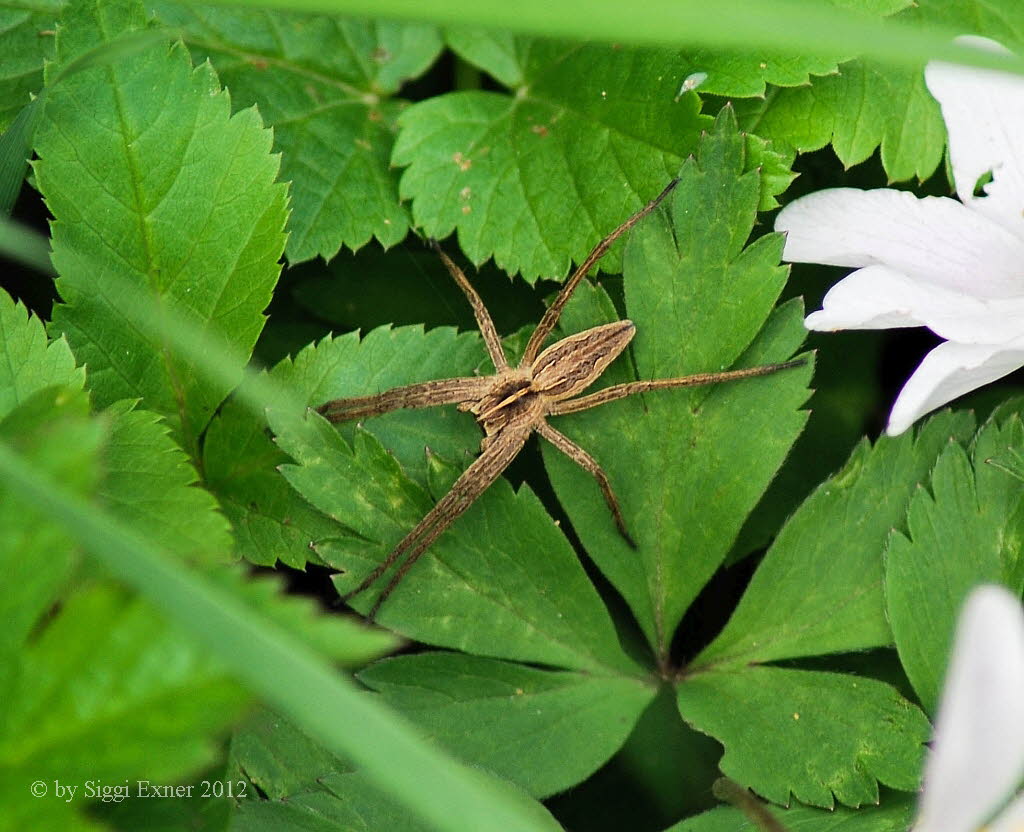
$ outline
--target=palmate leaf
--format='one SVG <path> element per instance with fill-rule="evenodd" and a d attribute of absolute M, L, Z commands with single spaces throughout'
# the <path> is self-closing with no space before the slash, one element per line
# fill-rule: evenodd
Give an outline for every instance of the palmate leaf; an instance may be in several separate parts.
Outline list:
<path fill-rule="evenodd" d="M 625 597 L 657 656 L 665 659 L 677 624 L 693 599 L 726 556 L 744 520 L 765 489 L 807 420 L 798 409 L 809 395 L 806 385 L 812 369 L 808 366 L 775 376 L 718 386 L 650 393 L 551 421 L 590 452 L 607 470 L 639 550 L 633 551 L 617 533 L 593 479 L 548 446 L 544 448 L 545 463 L 561 501 L 589 555 Z M 799 306 L 791 302 L 768 318 L 786 276 L 778 264 L 782 239 L 770 234 L 744 249 L 759 204 L 757 173 L 743 173 L 743 144 L 727 112 L 701 146 L 698 158 L 683 165 L 670 216 L 654 215 L 634 232 L 626 252 L 625 284 L 627 312 L 638 328 L 632 350 L 638 378 L 662 378 L 786 360 L 804 339 Z M 602 322 L 583 293 L 562 322 L 567 332 Z M 625 379 L 606 373 L 609 382 Z"/>
<path fill-rule="evenodd" d="M 927 179 L 941 162 L 945 141 L 945 130 L 938 106 L 926 89 L 922 69 L 901 69 L 871 61 L 857 60 L 843 64 L 837 75 L 814 79 L 810 86 L 773 90 L 767 97 L 736 102 L 741 125 L 761 136 L 808 152 L 831 143 L 840 160 L 848 167 L 863 161 L 880 147 L 882 164 L 890 180 Z M 1024 8 L 1014 0 L 922 0 L 895 17 L 901 21 L 948 25 L 961 32 L 986 35 L 1013 49 L 1024 45 Z"/>
<path fill-rule="evenodd" d="M 857 447 L 847 465 L 810 495 L 778 534 L 724 631 L 693 661 L 677 687 L 682 718 L 724 743 L 723 772 L 775 802 L 787 802 L 790 792 L 804 802 L 831 808 L 834 797 L 844 804 L 856 805 L 877 800 L 877 780 L 897 789 L 916 789 L 923 743 L 930 730 L 923 713 L 886 684 L 857 677 L 760 666 L 765 662 L 868 648 L 892 643 L 883 598 L 883 554 L 892 529 L 902 525 L 909 504 L 943 448 L 953 439 L 969 436 L 974 423 L 970 415 L 945 412 L 931 419 L 916 433 Z M 775 725 L 770 743 L 755 742 L 762 734 L 749 725 Z M 723 697 L 733 703 L 728 712 L 744 718 L 722 721 Z"/>
<path fill-rule="evenodd" d="M 460 247 L 477 264 L 493 256 L 499 267 L 510 273 L 521 272 L 526 279 L 563 276 L 572 260 L 579 262 L 597 241 L 659 192 L 712 120 L 699 114 L 699 101 L 693 93 L 678 95 L 680 82 L 686 74 L 685 63 L 675 51 L 577 44 L 458 29 L 448 35 L 452 48 L 511 88 L 511 94 L 476 91 L 449 93 L 414 105 L 402 115 L 393 161 L 407 168 L 401 178 L 401 195 L 412 200 L 413 219 L 429 236 L 444 237 L 457 228 Z M 751 165 L 763 164 L 773 175 L 759 181 L 759 197 L 768 207 L 775 192 L 766 183 L 785 188 L 789 160 L 770 151 Z M 615 254 L 604 267 L 615 270 Z"/>
<path fill-rule="evenodd" d="M 960 609 L 970 590 L 979 583 L 1001 581 L 1020 593 L 1021 523 L 1024 518 L 1024 495 L 1017 480 L 986 462 L 994 454 L 1024 444 L 1024 429 L 1017 414 L 1004 420 L 990 420 L 975 438 L 970 455 L 956 442 L 946 444 L 931 474 L 930 489 L 918 488 L 909 506 L 906 533 L 895 533 L 890 540 L 886 560 L 886 608 L 902 663 L 918 697 L 929 714 L 935 711 Z"/>
<path fill-rule="evenodd" d="M 162 21 L 182 28 L 185 41 L 197 59 L 208 57 L 231 92 L 235 109 L 256 104 L 265 123 L 274 128 L 275 147 L 282 155 L 281 178 L 293 183 L 287 252 L 290 262 L 333 257 L 342 245 L 357 249 L 374 237 L 387 248 L 405 238 L 409 222 L 407 209 L 398 202 L 398 174 L 389 167 L 397 115 L 407 104 L 394 96 L 403 82 L 424 72 L 443 49 L 440 34 L 435 26 L 349 20 L 338 17 L 176 3 L 159 0 L 150 4 Z"/>
<path fill-rule="evenodd" d="M 265 798 L 257 799 L 256 789 L 251 789 L 235 808 L 230 829 L 240 832 L 276 831 L 283 829 L 301 829 L 310 832 L 378 832 L 385 829 L 397 832 L 425 832 L 435 827 L 426 825 L 385 795 L 366 777 L 326 751 L 280 715 L 261 709 L 234 735 L 228 772 L 236 770 L 251 782 Z M 476 775 L 522 807 L 533 819 L 536 829 L 554 832 L 561 829 L 544 808 L 515 787 L 477 768 Z"/>
<path fill-rule="evenodd" d="M 89 383 L 99 407 L 123 398 L 142 397 L 146 408 L 164 415 L 182 444 L 195 456 L 197 437 L 229 388 L 198 375 L 190 362 L 174 354 L 157 335 L 138 330 L 124 314 L 121 283 L 146 287 L 160 302 L 206 330 L 217 334 L 242 367 L 263 324 L 262 313 L 278 276 L 285 215 L 286 186 L 273 183 L 278 161 L 269 153 L 270 137 L 251 108 L 229 117 L 230 103 L 208 65 L 193 70 L 184 48 L 159 46 L 110 66 L 94 67 L 67 78 L 52 91 L 38 135 L 37 181 L 53 214 L 53 260 L 60 276 L 57 286 L 65 303 L 54 308 L 53 328 L 66 334 L 79 360 L 89 366 Z M 122 33 L 146 27 L 142 6 L 126 2 L 100 7 L 90 1 L 67 8 L 57 45 L 57 62 L 51 73 L 83 52 Z"/>
<path fill-rule="evenodd" d="M 607 614 L 567 542 L 527 487 L 516 494 L 501 480 L 421 560 L 378 615 L 382 624 L 419 641 L 500 657 L 573 668 L 631 673 L 637 668 L 621 651 Z M 269 411 L 279 446 L 299 464 L 281 466 L 286 478 L 309 502 L 348 529 L 348 534 L 313 542 L 323 561 L 346 570 L 339 587 L 354 586 L 429 509 L 424 441 L 450 459 L 465 459 L 479 448 L 479 433 L 470 416 L 448 408 L 393 413 L 367 422 L 380 438 L 351 426 L 343 426 L 353 445 L 317 415 L 285 406 Z M 484 358 L 479 337 L 441 328 L 425 334 L 419 327 L 374 330 L 361 343 L 355 334 L 324 341 L 276 367 L 272 376 L 292 391 L 294 400 L 315 405 L 334 398 L 382 390 L 403 382 L 470 373 Z M 374 599 L 371 593 L 355 602 L 356 609 L 367 610 Z M 560 586 L 571 600 L 567 606 L 552 590 Z M 504 529 L 517 527 L 517 538 L 510 542 Z"/>

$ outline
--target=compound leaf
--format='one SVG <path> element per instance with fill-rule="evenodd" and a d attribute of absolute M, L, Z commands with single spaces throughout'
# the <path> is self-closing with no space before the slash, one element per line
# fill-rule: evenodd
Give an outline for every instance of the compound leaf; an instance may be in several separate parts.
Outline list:
<path fill-rule="evenodd" d="M 230 102 L 208 64 L 193 70 L 187 53 L 179 44 L 168 50 L 161 45 L 113 64 L 75 72 L 52 90 L 38 135 L 36 177 L 53 215 L 53 262 L 60 276 L 57 287 L 65 303 L 54 308 L 53 327 L 66 334 L 78 359 L 89 366 L 89 384 L 99 407 L 124 398 L 142 398 L 146 408 L 165 416 L 182 445 L 195 457 L 198 437 L 231 385 L 199 375 L 189 360 L 175 354 L 156 332 L 142 331 L 126 313 L 139 289 L 232 348 L 240 372 L 262 327 L 262 314 L 278 275 L 285 216 L 286 186 L 273 183 L 279 162 L 269 153 L 271 137 L 252 108 L 229 116 Z M 129 3 L 107 7 L 87 2 L 68 7 L 57 41 L 57 61 L 50 73 L 85 51 L 124 32 L 146 28 L 142 6 Z"/>
<path fill-rule="evenodd" d="M 183 28 L 185 41 L 197 57 L 208 57 L 231 92 L 236 109 L 256 104 L 265 123 L 274 128 L 275 149 L 281 153 L 281 177 L 293 183 L 287 254 L 290 262 L 333 257 L 343 244 L 355 250 L 375 238 L 387 248 L 404 239 L 409 225 L 408 210 L 398 202 L 398 175 L 390 166 L 396 118 L 407 103 L 394 97 L 403 82 L 427 70 L 443 48 L 436 26 L 360 20 L 278 11 L 181 4 L 162 0 L 153 4 L 160 19 Z"/>

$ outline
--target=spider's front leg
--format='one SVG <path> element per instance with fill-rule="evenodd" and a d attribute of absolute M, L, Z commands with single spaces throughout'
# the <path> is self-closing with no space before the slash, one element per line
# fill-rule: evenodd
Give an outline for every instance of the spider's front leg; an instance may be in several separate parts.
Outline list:
<path fill-rule="evenodd" d="M 346 601 L 367 589 L 404 555 L 404 560 L 381 592 L 366 617 L 373 620 L 379 608 L 412 566 L 426 550 L 501 474 L 524 446 L 531 431 L 521 429 L 504 431 L 494 436 L 480 455 L 460 476 L 449 491 L 417 525 L 414 529 L 401 540 L 382 562 L 369 573 L 356 588 L 341 596 Z"/>
<path fill-rule="evenodd" d="M 333 423 L 377 416 L 399 409 L 418 409 L 449 404 L 471 403 L 483 396 L 488 387 L 488 378 L 474 376 L 424 382 L 391 389 L 375 395 L 331 400 L 315 409 Z"/>

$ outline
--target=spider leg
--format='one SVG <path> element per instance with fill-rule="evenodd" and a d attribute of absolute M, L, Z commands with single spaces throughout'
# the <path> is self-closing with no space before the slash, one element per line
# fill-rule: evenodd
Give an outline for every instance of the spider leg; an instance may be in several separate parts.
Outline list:
<path fill-rule="evenodd" d="M 389 568 L 407 552 L 406 558 L 379 596 L 370 611 L 368 618 L 372 620 L 384 601 L 423 553 L 500 475 L 524 446 L 531 430 L 519 430 L 513 433 L 496 433 L 488 446 L 460 476 L 449 491 L 419 523 L 395 547 L 385 559 L 354 589 L 342 596 L 342 600 L 347 600 L 365 591 Z"/>
<path fill-rule="evenodd" d="M 612 386 L 583 397 L 555 402 L 550 407 L 549 415 L 561 415 L 582 411 L 635 394 L 656 390 L 698 386 L 745 379 L 767 375 L 783 370 L 805 365 L 806 359 L 797 359 L 792 361 L 717 373 L 704 373 L 684 377 L 631 382 Z"/>
<path fill-rule="evenodd" d="M 521 366 L 528 366 L 534 361 L 541 349 L 545 340 L 554 329 L 565 306 L 581 280 L 586 274 L 620 236 L 629 230 L 658 206 L 672 191 L 678 183 L 679 179 L 673 179 L 659 195 L 599 242 L 566 282 L 532 334 L 521 361 Z"/>
<path fill-rule="evenodd" d="M 431 245 L 438 254 L 451 275 L 466 297 L 472 308 L 480 332 L 483 338 L 489 355 L 497 371 L 508 369 L 509 365 L 495 326 L 481 298 L 460 269 L 442 249 L 436 240 L 430 240 Z"/>
<path fill-rule="evenodd" d="M 629 545 L 635 549 L 636 544 L 626 527 L 619 503 L 611 487 L 609 479 L 597 461 L 581 447 L 549 424 L 543 421 L 534 429 L 546 440 L 586 471 L 594 476 L 614 519 L 620 533 Z"/>
<path fill-rule="evenodd" d="M 375 395 L 331 400 L 315 409 L 333 423 L 380 415 L 398 409 L 415 409 L 447 404 L 455 404 L 479 399 L 487 389 L 488 380 L 483 377 L 464 377 L 418 383 L 394 388 Z"/>

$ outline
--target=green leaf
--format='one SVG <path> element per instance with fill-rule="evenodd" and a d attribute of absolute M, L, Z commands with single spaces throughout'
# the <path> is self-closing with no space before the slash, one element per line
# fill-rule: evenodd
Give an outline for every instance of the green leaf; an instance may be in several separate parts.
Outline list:
<path fill-rule="evenodd" d="M 864 807 L 854 811 L 840 806 L 830 811 L 802 806 L 795 806 L 787 809 L 770 807 L 769 810 L 788 832 L 906 832 L 912 822 L 914 803 L 909 797 L 901 796 L 885 800 L 885 805 L 877 807 Z M 664 832 L 762 832 L 757 826 L 747 819 L 737 810 L 730 807 L 719 807 L 674 825 Z"/>
<path fill-rule="evenodd" d="M 675 100 L 682 66 L 673 51 L 618 48 L 496 35 L 475 30 L 449 33 L 451 47 L 513 88 L 512 94 L 472 91 L 448 93 L 414 105 L 401 115 L 393 162 L 407 168 L 401 179 L 401 197 L 413 200 L 413 218 L 428 236 L 442 238 L 457 228 L 461 250 L 476 264 L 493 256 L 501 269 L 533 280 L 540 276 L 561 276 L 606 234 L 661 191 L 710 120 L 698 114 L 699 100 L 692 94 Z"/>
<path fill-rule="evenodd" d="M 314 509 L 280 476 L 277 467 L 288 460 L 288 456 L 278 449 L 259 422 L 244 405 L 230 399 L 214 418 L 203 439 L 203 467 L 206 483 L 218 500 L 233 529 L 235 554 L 257 565 L 272 566 L 279 562 L 301 570 L 309 560 L 320 560 L 310 546 L 318 540 L 344 534 L 338 524 Z"/>
<path fill-rule="evenodd" d="M 396 635 L 371 626 L 357 617 L 325 612 L 316 600 L 306 596 L 289 594 L 283 576 L 275 575 L 250 575 L 247 570 L 231 568 L 210 571 L 206 574 L 221 589 L 229 593 L 317 650 L 319 654 L 346 666 L 358 667 L 402 646 L 402 640 Z"/>
<path fill-rule="evenodd" d="M 268 711 L 259 711 L 236 734 L 233 741 L 231 764 L 265 795 L 267 799 L 257 799 L 256 789 L 247 789 L 234 814 L 232 828 L 252 832 L 300 829 L 310 832 L 378 832 L 385 829 L 400 832 L 424 832 L 435 829 L 417 818 L 382 792 L 370 779 L 327 752 L 286 719 Z M 533 821 L 529 828 L 541 832 L 553 832 L 561 829 L 544 809 L 517 788 L 476 768 L 472 773 L 473 778 L 500 790 L 506 800 L 513 802 Z"/>
<path fill-rule="evenodd" d="M 146 605 L 112 588 L 98 585 L 64 598 L 60 612 L 20 654 L 1 681 L 6 718 L 0 741 L 0 783 L 5 783 L 5 807 L 22 804 L 35 818 L 26 828 L 48 828 L 46 819 L 56 798 L 33 799 L 26 786 L 37 780 L 78 785 L 78 811 L 88 806 L 83 791 L 86 781 L 120 785 L 140 777 L 157 782 L 171 782 L 215 760 L 220 750 L 214 736 L 239 714 L 246 701 L 236 684 L 227 681 L 221 669 Z"/>
<path fill-rule="evenodd" d="M 104 476 L 99 496 L 115 514 L 167 550 L 195 563 L 224 562 L 231 549 L 230 529 L 211 494 L 197 485 L 198 477 L 188 458 L 169 435 L 169 429 L 158 414 L 136 409 L 133 402 L 118 402 L 109 408 L 111 431 L 103 456 Z"/>
<path fill-rule="evenodd" d="M 409 218 L 398 197 L 398 175 L 389 167 L 397 117 L 407 103 L 394 97 L 403 82 L 424 72 L 438 56 L 443 46 L 437 27 L 274 11 L 182 4 L 161 0 L 150 4 L 163 21 L 182 27 L 184 39 L 196 56 L 210 59 L 238 108 L 256 104 L 265 123 L 274 128 L 275 148 L 282 156 L 281 178 L 293 182 L 287 254 L 292 263 L 320 256 L 331 259 L 343 244 L 355 250 L 375 238 L 386 247 L 399 243 L 407 233 Z"/>
<path fill-rule="evenodd" d="M 607 613 L 567 541 L 527 486 L 515 494 L 506 481 L 500 479 L 433 545 L 381 609 L 378 617 L 387 627 L 419 641 L 490 655 L 572 668 L 606 669 L 636 673 L 636 665 L 622 653 Z M 270 411 L 270 422 L 280 447 L 298 463 L 281 467 L 289 483 L 313 505 L 349 530 L 349 534 L 315 542 L 316 553 L 327 563 L 346 572 L 337 578 L 341 591 L 355 586 L 431 508 L 425 486 L 427 468 L 424 441 L 446 459 L 465 459 L 479 448 L 480 435 L 471 416 L 449 408 L 399 412 L 368 421 L 368 427 L 381 437 L 343 424 L 343 432 L 353 437 L 353 445 L 317 414 L 287 405 Z M 294 401 L 316 404 L 338 397 L 378 392 L 400 383 L 468 373 L 483 357 L 478 337 L 441 328 L 424 334 L 419 327 L 374 330 L 360 343 L 354 334 L 324 341 L 276 367 L 271 377 L 292 389 Z M 353 602 L 356 609 L 367 611 L 375 597 L 368 591 Z"/>
<path fill-rule="evenodd" d="M 492 659 L 449 653 L 433 652 L 387 659 L 358 673 L 359 680 L 382 695 L 386 701 L 426 731 L 428 735 L 461 758 L 517 784 L 536 797 L 546 797 L 581 782 L 605 762 L 626 740 L 641 713 L 657 693 L 653 683 L 633 678 L 536 669 Z"/>
<path fill-rule="evenodd" d="M 271 377 L 291 389 L 295 401 L 315 406 L 335 398 L 373 394 L 400 385 L 440 378 L 472 375 L 486 360 L 482 343 L 477 333 L 457 333 L 453 328 L 443 327 L 424 332 L 421 326 L 399 328 L 381 327 L 367 333 L 361 340 L 357 332 L 326 339 L 276 366 Z M 471 416 L 446 407 L 412 411 L 398 411 L 366 420 L 372 431 L 418 483 L 425 482 L 425 446 L 448 458 L 460 458 L 478 451 L 481 435 Z M 353 424 L 341 424 L 342 435 L 351 440 L 357 432 Z"/>
<path fill-rule="evenodd" d="M 229 117 L 230 103 L 208 64 L 193 70 L 183 47 L 153 48 L 112 65 L 93 67 L 70 76 L 52 90 L 38 134 L 36 178 L 53 216 L 53 261 L 61 276 L 57 287 L 66 304 L 54 308 L 53 328 L 67 334 L 78 359 L 88 365 L 90 385 L 99 407 L 123 398 L 143 397 L 144 407 L 166 416 L 176 435 L 194 458 L 197 437 L 230 387 L 200 379 L 192 362 L 178 356 L 159 335 L 137 329 L 121 306 L 128 301 L 118 283 L 145 287 L 160 303 L 222 340 L 241 369 L 263 325 L 262 313 L 278 275 L 285 214 L 286 186 L 273 183 L 278 161 L 269 153 L 270 137 L 252 108 Z M 76 57 L 126 31 L 143 30 L 146 20 L 141 6 L 127 3 L 108 8 L 89 2 L 68 7 L 58 39 L 56 73 Z"/>
<path fill-rule="evenodd" d="M 707 77 L 699 83 L 699 93 L 731 97 L 764 97 L 766 86 L 795 87 L 807 84 L 812 76 L 829 75 L 837 72 L 837 65 L 855 56 L 856 52 L 834 55 L 763 51 L 751 52 L 737 52 L 719 49 L 688 50 L 685 54 L 691 73 L 704 73 Z M 828 5 L 863 14 L 866 19 L 877 16 L 888 16 L 912 4 L 909 0 L 832 0 Z"/>
<path fill-rule="evenodd" d="M 747 514 L 753 508 L 804 425 L 806 414 L 797 410 L 806 398 L 810 366 L 775 376 L 710 387 L 654 392 L 551 421 L 595 457 L 608 473 L 638 547 L 634 552 L 618 534 L 592 477 L 544 444 L 545 463 L 557 493 L 589 555 L 624 596 L 659 658 L 667 657 L 674 630 L 689 605 L 726 556 Z M 702 145 L 698 159 L 685 164 L 672 203 L 672 216 L 653 214 L 633 232 L 626 254 L 625 284 L 627 313 L 637 326 L 632 352 L 638 378 L 664 378 L 757 365 L 789 358 L 804 339 L 800 304 L 791 302 L 769 317 L 786 275 L 778 265 L 782 239 L 770 234 L 743 248 L 756 216 L 758 185 L 756 173 L 743 173 L 743 143 L 726 114 Z M 564 331 L 575 331 L 602 322 L 585 292 L 563 318 Z M 609 382 L 627 380 L 626 362 L 621 361 L 604 374 Z"/>
<path fill-rule="evenodd" d="M 0 132 L 6 130 L 20 110 L 29 103 L 30 94 L 38 92 L 43 82 L 43 61 L 52 55 L 55 25 L 63 4 L 58 0 L 54 2 L 11 3 L 0 9 L 0 32 L 2 32 L 3 48 L 0 52 Z"/>
<path fill-rule="evenodd" d="M 908 534 L 895 533 L 889 541 L 886 563 L 887 610 L 903 666 L 922 704 L 929 713 L 935 713 L 960 608 L 971 589 L 981 582 L 1009 582 L 1021 553 L 1024 512 L 1024 495 L 1019 482 L 985 462 L 992 454 L 1009 447 L 1019 447 L 1024 441 L 1024 429 L 1018 415 L 1001 422 L 989 421 L 976 437 L 970 458 L 958 442 L 950 441 L 940 454 L 930 479 L 930 491 L 918 486 L 909 506 L 907 520 Z"/>
<path fill-rule="evenodd" d="M 235 770 L 271 799 L 286 799 L 292 794 L 316 790 L 326 774 L 337 772 L 351 771 L 351 767 L 298 729 L 289 719 L 262 706 L 256 708 L 233 733 L 228 763 L 229 776 L 234 776 Z"/>
<path fill-rule="evenodd" d="M 883 553 L 892 529 L 903 525 L 908 505 L 950 437 L 966 437 L 974 427 L 971 415 L 946 412 L 929 419 L 917 433 L 879 440 L 872 449 L 865 440 L 855 449 L 845 467 L 814 491 L 785 525 L 759 567 L 738 607 L 721 634 L 695 659 L 694 668 L 732 666 L 890 645 L 892 637 L 885 613 L 883 591 Z"/>
<path fill-rule="evenodd" d="M 0 640 L 0 655 L 20 647 L 40 618 L 54 602 L 73 562 L 74 544 L 66 533 L 49 522 L 44 512 L 17 499 L 17 491 L 0 482 L 0 572 L 4 577 L 8 588 L 0 597 L 0 618 L 4 623 Z M 105 435 L 102 424 L 88 419 L 88 397 L 81 391 L 53 385 L 32 393 L 0 420 L 0 439 L 13 445 L 39 469 L 50 471 L 76 493 L 92 494 L 99 478 L 98 452 Z M 28 330 L 19 332 L 6 331 L 15 345 Z M 69 368 L 56 361 L 56 376 L 66 375 Z M 41 324 L 31 319 L 27 324 L 42 337 Z M 0 318 L 4 296 L 0 293 Z M 0 396 L 9 391 L 0 386 Z"/>
<path fill-rule="evenodd" d="M 281 478 L 277 468 L 289 459 L 266 436 L 266 423 L 255 419 L 243 406 L 229 402 L 212 422 L 204 443 L 204 469 L 209 485 L 221 501 L 238 534 L 237 551 L 254 563 L 272 565 L 277 559 L 298 568 L 317 555 L 312 547 L 323 541 L 346 536 L 345 530 L 335 521 L 316 511 Z M 292 391 L 296 401 L 314 406 L 333 398 L 377 392 L 392 386 L 454 374 L 468 375 L 483 361 L 483 349 L 477 335 L 459 335 L 451 328 L 433 330 L 425 335 L 420 327 L 394 330 L 387 328 L 376 329 L 360 341 L 357 332 L 324 341 L 316 348 L 310 347 L 277 366 L 270 377 Z M 416 412 L 397 412 L 370 421 L 372 427 L 418 482 L 425 482 L 425 443 L 448 458 L 461 459 L 478 448 L 480 435 L 471 417 L 447 408 Z M 342 426 L 346 436 L 354 436 L 354 426 Z"/>
<path fill-rule="evenodd" d="M 801 152 L 814 150 L 831 143 L 841 161 L 848 167 L 865 160 L 880 147 L 882 164 L 891 181 L 929 178 L 942 160 L 946 135 L 939 108 L 924 84 L 923 65 L 903 69 L 873 60 L 857 60 L 844 64 L 837 75 L 816 79 L 810 86 L 788 89 L 772 89 L 764 99 L 736 103 L 742 126 L 766 138 L 791 145 Z M 893 18 L 919 28 L 942 23 L 961 33 L 981 34 L 995 39 L 1011 48 L 1024 44 L 1024 7 L 1012 0 L 922 0 Z"/>
<path fill-rule="evenodd" d="M 488 655 L 570 668 L 636 673 L 636 666 L 621 651 L 608 614 L 582 569 L 572 549 L 531 490 L 524 485 L 517 494 L 500 478 L 431 548 L 396 589 L 377 615 L 384 626 L 423 642 Z M 358 432 L 352 448 L 322 418 L 312 413 L 304 423 L 273 412 L 270 417 L 280 445 L 299 463 L 282 469 L 289 482 L 317 507 L 355 531 L 362 539 L 323 542 L 317 549 L 324 560 L 347 571 L 337 581 L 342 592 L 355 586 L 431 508 L 425 490 L 403 474 L 402 468 L 368 432 Z M 372 591 L 352 600 L 356 610 L 367 611 L 375 599 Z"/>
<path fill-rule="evenodd" d="M 0 292 L 0 418 L 7 415 L 16 405 L 26 400 L 32 393 L 53 385 L 64 385 L 78 389 L 82 388 L 85 378 L 85 371 L 77 366 L 64 337 L 48 342 L 42 323 L 21 304 L 15 301 L 5 292 Z"/>
<path fill-rule="evenodd" d="M 741 126 L 777 143 L 788 144 L 802 152 L 816 150 L 830 143 L 842 163 L 848 167 L 861 163 L 880 148 L 882 164 L 891 180 L 926 179 L 934 173 L 943 156 L 945 132 L 938 105 L 928 93 L 921 69 L 907 70 L 869 62 L 853 61 L 843 65 L 839 74 L 817 79 L 809 86 L 772 90 L 765 99 L 746 99 L 735 104 Z"/>
<path fill-rule="evenodd" d="M 788 806 L 791 795 L 808 804 L 832 809 L 835 800 L 850 806 L 879 802 L 877 782 L 905 791 L 917 790 L 924 743 L 930 736 L 930 726 L 923 714 L 890 686 L 875 680 L 833 673 L 753 666 L 740 669 L 706 672 L 687 676 L 678 686 L 679 709 L 684 719 L 698 729 L 715 737 L 726 747 L 719 766 L 722 772 L 771 801 Z"/>

